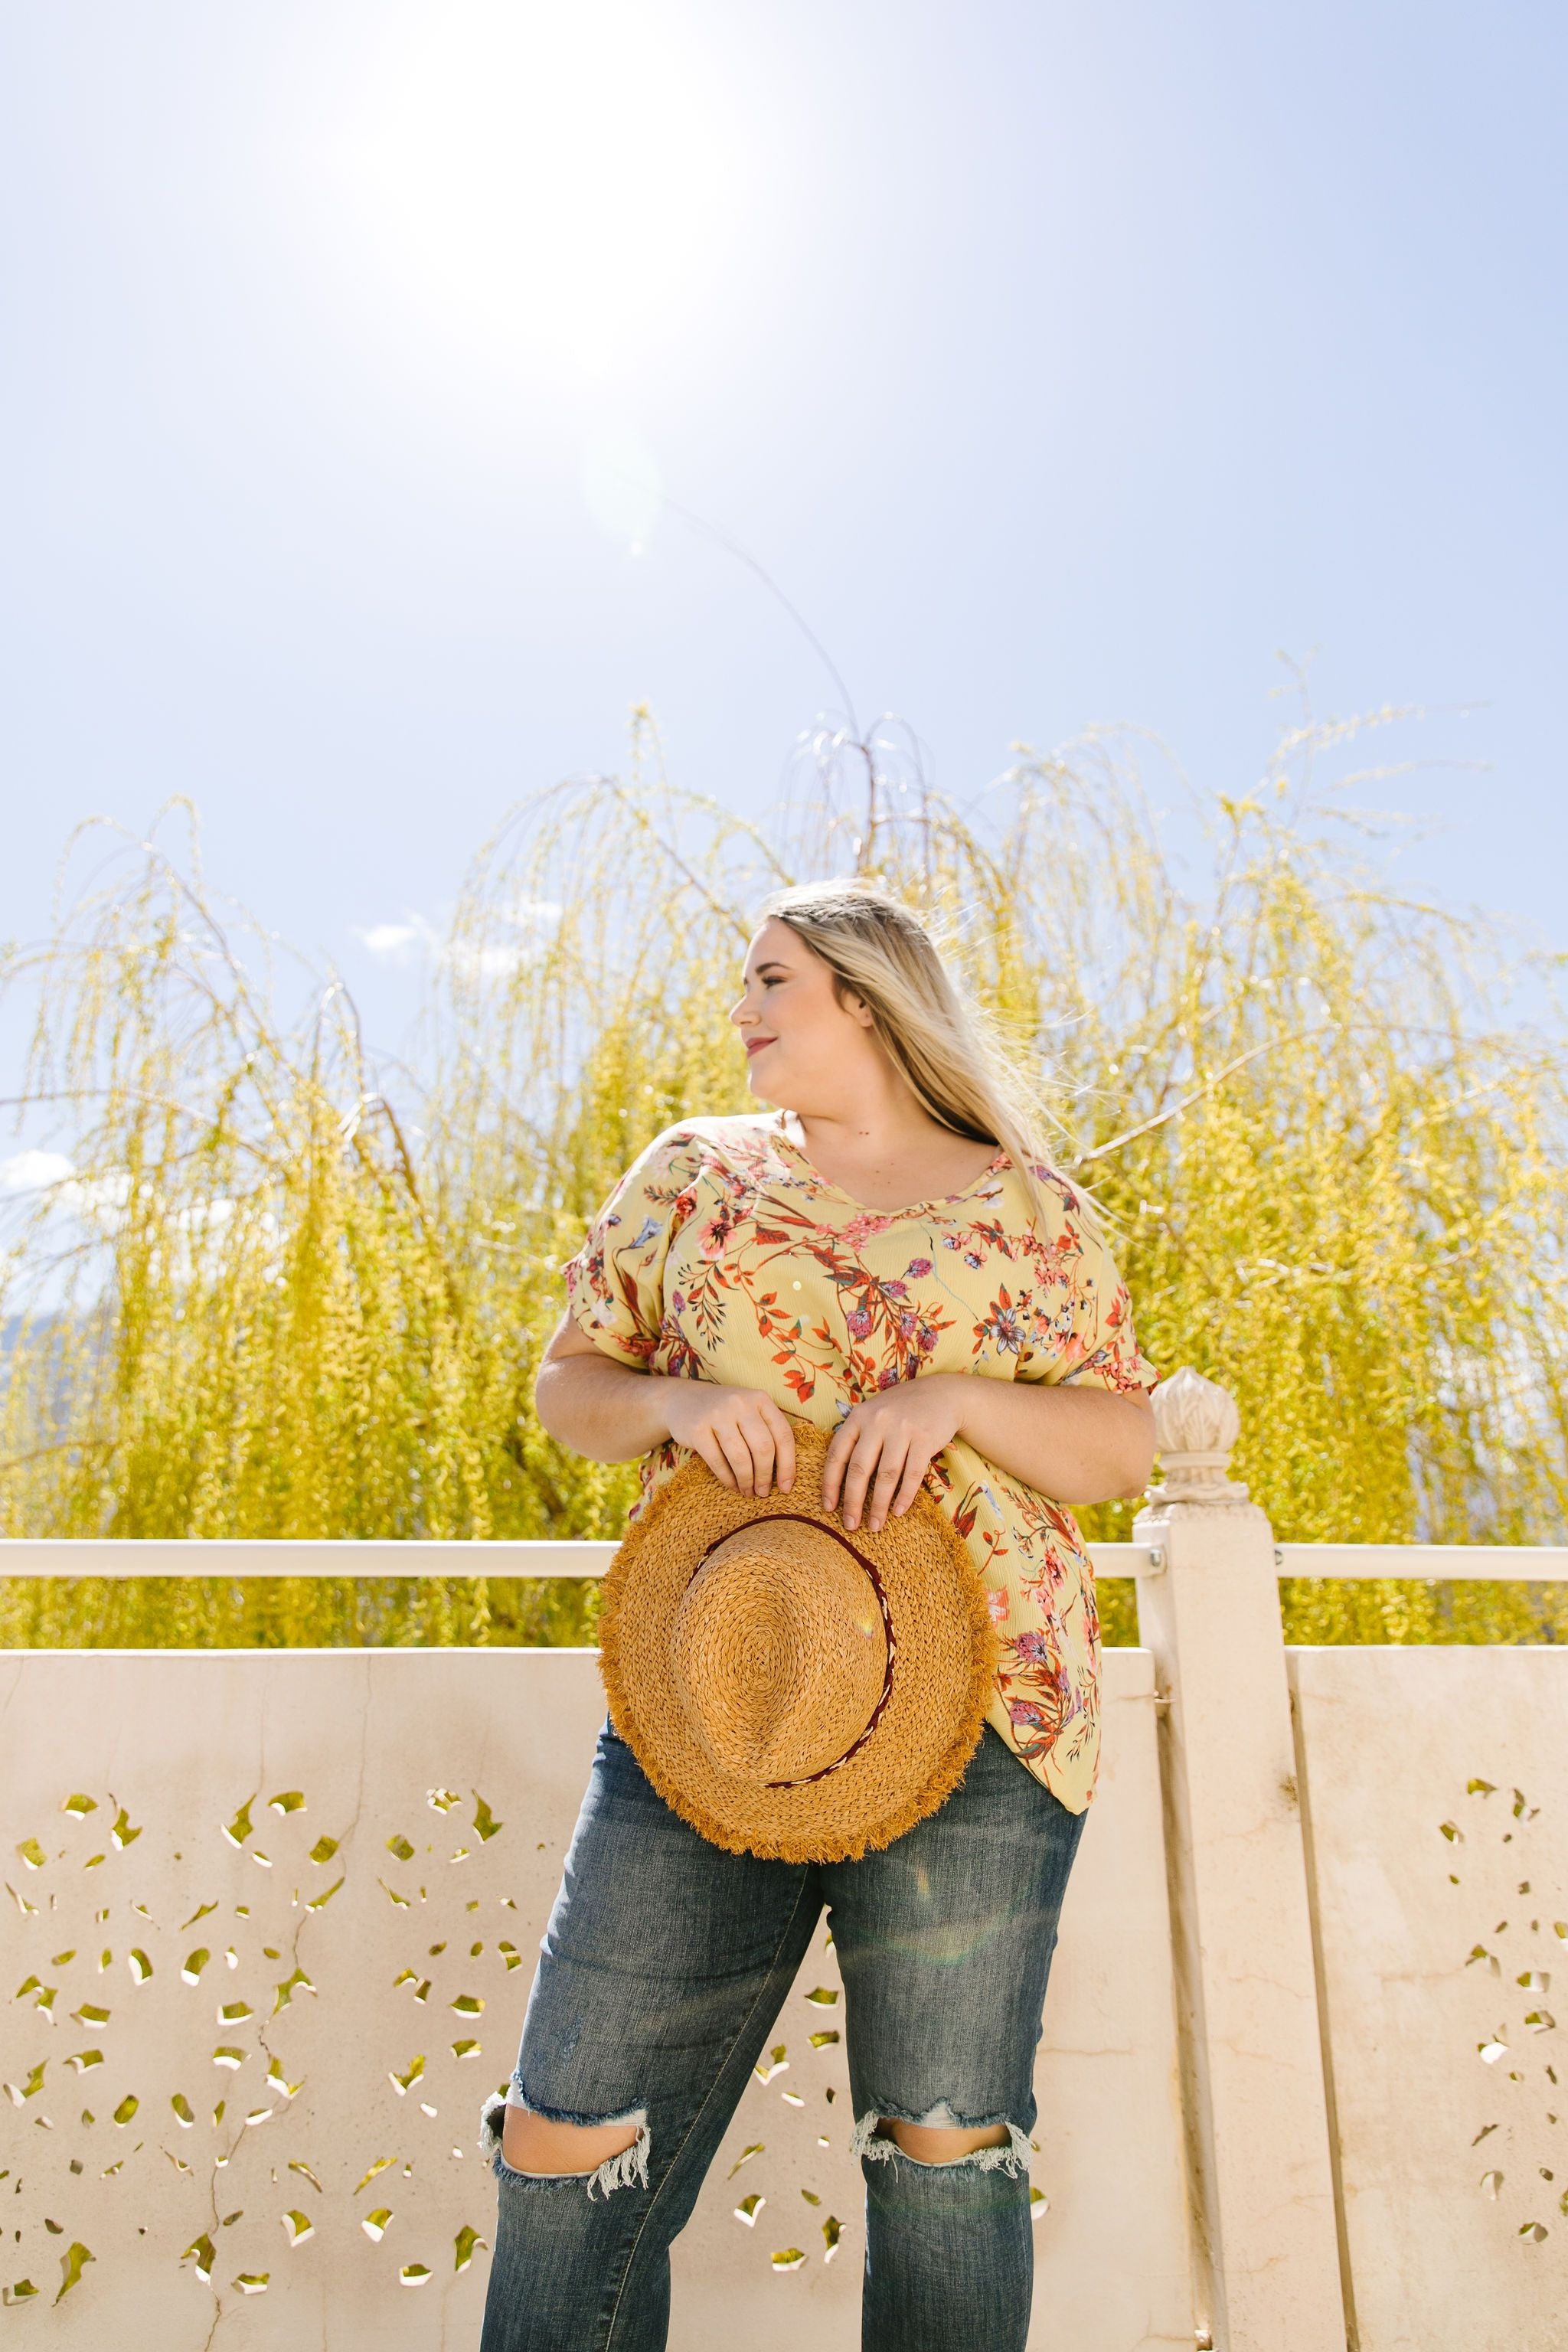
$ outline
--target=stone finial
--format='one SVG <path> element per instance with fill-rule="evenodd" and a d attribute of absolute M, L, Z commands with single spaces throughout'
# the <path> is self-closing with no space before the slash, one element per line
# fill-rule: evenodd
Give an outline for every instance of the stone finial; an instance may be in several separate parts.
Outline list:
<path fill-rule="evenodd" d="M 1149 1489 L 1152 1502 L 1233 1502 L 1246 1500 L 1247 1486 L 1225 1475 L 1239 1433 L 1239 1410 L 1227 1390 L 1184 1366 L 1154 1389 L 1152 1399 L 1163 1483 Z"/>

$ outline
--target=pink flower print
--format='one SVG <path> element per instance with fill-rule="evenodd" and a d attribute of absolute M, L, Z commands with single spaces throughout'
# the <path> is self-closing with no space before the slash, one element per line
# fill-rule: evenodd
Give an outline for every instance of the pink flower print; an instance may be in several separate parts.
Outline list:
<path fill-rule="evenodd" d="M 879 1376 L 878 1385 L 879 1389 L 886 1390 L 899 1383 L 901 1376 L 897 1366 L 884 1368 Z"/>
<path fill-rule="evenodd" d="M 847 1328 L 852 1336 L 861 1339 L 868 1337 L 872 1329 L 873 1318 L 870 1310 L 861 1306 L 850 1310 L 847 1318 Z"/>
<path fill-rule="evenodd" d="M 922 1325 L 918 1328 L 917 1342 L 921 1354 L 930 1354 L 937 1347 L 939 1334 L 928 1325 Z"/>
<path fill-rule="evenodd" d="M 917 1258 L 911 1260 L 906 1269 L 907 1276 L 918 1278 L 929 1276 L 932 1271 L 933 1262 L 928 1258 Z"/>
<path fill-rule="evenodd" d="M 844 1247 L 851 1252 L 859 1253 L 869 1239 L 889 1230 L 894 1221 L 889 1217 L 863 1213 L 857 1215 L 843 1229 L 841 1237 Z"/>
<path fill-rule="evenodd" d="M 985 1593 L 986 1605 L 993 1625 L 999 1628 L 1005 1624 L 1009 1614 L 1010 1605 L 1009 1597 L 1005 1591 L 988 1587 Z"/>
<path fill-rule="evenodd" d="M 722 1256 L 733 1223 L 726 1211 L 722 1211 L 700 1229 L 698 1238 L 699 1254 L 706 1260 L 714 1261 Z"/>

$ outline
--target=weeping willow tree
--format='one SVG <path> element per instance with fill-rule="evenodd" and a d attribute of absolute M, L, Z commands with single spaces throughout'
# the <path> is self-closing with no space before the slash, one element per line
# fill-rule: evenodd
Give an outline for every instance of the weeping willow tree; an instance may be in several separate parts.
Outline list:
<path fill-rule="evenodd" d="M 1098 1199 L 1132 1288 L 1146 1351 L 1223 1380 L 1242 1408 L 1240 1471 L 1284 1539 L 1548 1541 L 1561 1535 L 1565 1498 L 1564 1034 L 1541 985 L 1533 1027 L 1512 1016 L 1519 978 L 1476 920 L 1406 899 L 1359 862 L 1321 772 L 1351 730 L 1307 724 L 1288 738 L 1253 795 L 1196 808 L 1172 849 L 1119 740 L 1092 737 L 1063 757 L 1029 753 L 967 808 L 937 795 L 896 740 L 819 739 L 798 790 L 763 824 L 669 787 L 640 714 L 629 776 L 565 784 L 519 808 L 480 854 L 433 968 L 412 1071 L 375 1059 L 341 982 L 317 979 L 205 890 L 193 850 L 123 843 L 37 953 L 12 953 L 5 980 L 37 995 L 22 1116 L 56 1122 L 5 1236 L 0 1531 L 11 1535 L 480 1538 L 615 1534 L 634 1477 L 563 1454 L 532 1418 L 531 1377 L 561 1306 L 560 1265 L 619 1171 L 651 1136 L 680 1115 L 752 1108 L 727 1019 L 754 906 L 766 888 L 833 872 L 873 876 L 921 908 L 960 956 L 973 991 L 1058 1105 L 1062 1163 Z M 9 1643 L 564 1640 L 592 1637 L 593 1589 L 473 1578 L 432 1581 L 10 1585 L 0 1599 L 0 1632 Z M 1568 1622 L 1543 1591 L 1402 1584 L 1289 1589 L 1289 1627 L 1297 1639 L 1552 1639 Z M 1128 1595 L 1110 1592 L 1110 1629 L 1130 1635 Z M 1129 1510 L 1107 1507 L 1093 1532 L 1125 1533 Z"/>

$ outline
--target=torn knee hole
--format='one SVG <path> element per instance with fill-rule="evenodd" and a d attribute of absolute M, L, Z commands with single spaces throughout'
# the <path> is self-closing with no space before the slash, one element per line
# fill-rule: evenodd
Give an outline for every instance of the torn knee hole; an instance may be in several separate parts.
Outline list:
<path fill-rule="evenodd" d="M 932 2166 L 958 2161 L 989 2147 L 1008 2145 L 1008 2129 L 1003 2124 L 972 2130 L 950 2127 L 932 2127 L 886 2118 L 879 2126 L 878 2137 L 892 2140 L 905 2156 Z"/>
<path fill-rule="evenodd" d="M 529 2107 L 514 2087 L 506 2098 L 488 2102 L 481 2113 L 481 2148 L 500 2168 L 531 2179 L 581 2180 L 590 2197 L 634 2184 L 647 2188 L 650 2138 L 645 2109 L 603 2118 L 551 2115 Z"/>
<path fill-rule="evenodd" d="M 1026 2133 L 1005 2117 L 964 2124 L 944 2102 L 921 2117 L 868 2111 L 857 2123 L 852 2152 L 871 2161 L 890 2161 L 897 2157 L 927 2169 L 1000 2169 L 1015 2176 L 1027 2173 L 1030 2146 Z"/>

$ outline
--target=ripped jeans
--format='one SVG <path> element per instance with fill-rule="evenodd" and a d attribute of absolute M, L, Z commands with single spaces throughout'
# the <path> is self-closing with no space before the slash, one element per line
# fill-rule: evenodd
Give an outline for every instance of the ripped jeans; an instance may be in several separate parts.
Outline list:
<path fill-rule="evenodd" d="M 483 2129 L 500 2187 L 500 2217 L 480 2352 L 662 2352 L 669 2313 L 669 2244 L 682 2227 L 826 1905 L 844 1985 L 850 2091 L 868 2196 L 862 2342 L 866 2352 L 1024 2352 L 1033 2284 L 1028 2163 L 1034 2057 L 1058 1920 L 1082 1823 L 1026 1770 L 988 1727 L 960 1789 L 893 1846 L 850 1864 L 796 1864 L 723 1853 L 680 1822 L 652 1789 L 628 1747 L 605 1726 L 543 1944 L 509 2101 L 561 2122 L 637 2124 L 636 2143 L 593 2175 L 523 2175 L 506 2164 L 500 2147 L 502 2102 L 489 2106 Z M 915 2162 L 876 2130 L 881 2118 L 968 2128 L 1005 2123 L 1009 2140 L 942 2165 Z"/>

